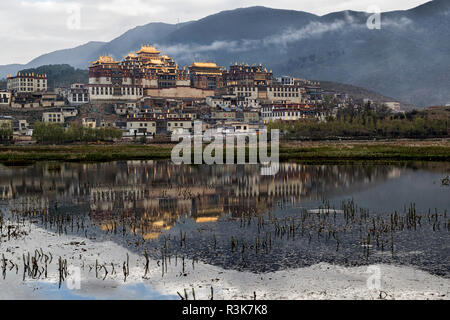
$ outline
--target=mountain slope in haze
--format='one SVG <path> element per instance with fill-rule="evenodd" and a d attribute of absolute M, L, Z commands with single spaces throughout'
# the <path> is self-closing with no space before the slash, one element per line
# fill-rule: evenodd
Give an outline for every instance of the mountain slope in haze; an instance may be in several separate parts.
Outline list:
<path fill-rule="evenodd" d="M 403 102 L 423 106 L 450 103 L 450 43 L 447 38 L 450 31 L 450 0 L 435 0 L 409 10 L 388 12 L 381 15 L 381 30 L 368 30 L 366 22 L 370 14 L 352 11 L 335 12 L 321 17 L 304 12 L 255 7 L 224 11 L 199 20 L 177 25 L 154 23 L 133 29 L 108 43 L 91 43 L 72 49 L 58 51 L 38 58 L 30 62 L 35 66 L 42 64 L 67 63 L 75 67 L 84 68 L 100 54 L 110 54 L 118 60 L 130 52 L 138 49 L 141 44 L 152 43 L 165 53 L 173 56 L 180 65 L 188 65 L 194 60 L 210 60 L 227 67 L 231 62 L 264 63 L 278 75 L 287 74 L 306 78 L 326 80 L 364 87 Z M 0 67 L 0 78 L 5 75 L 4 67 Z"/>
<path fill-rule="evenodd" d="M 372 91 L 367 89 L 352 85 L 341 83 L 326 81 L 321 81 L 321 86 L 323 90 L 328 91 L 339 93 L 345 93 L 349 95 L 352 99 L 356 101 L 360 101 L 365 99 L 369 99 L 378 103 L 391 102 L 395 101 L 395 99 L 391 97 L 387 97 L 382 95 L 377 92 Z M 415 108 L 415 106 L 409 104 L 401 103 L 402 110 L 411 110 Z"/>
<path fill-rule="evenodd" d="M 126 32 L 117 38 L 109 42 L 91 42 L 74 48 L 55 51 L 38 57 L 26 64 L 20 64 L 0 66 L 0 78 L 4 78 L 8 74 L 12 74 L 26 68 L 34 68 L 46 65 L 63 64 L 68 64 L 76 68 L 87 69 L 90 62 L 97 60 L 99 55 L 109 55 L 113 56 L 117 59 L 121 59 L 130 52 L 135 51 L 143 44 L 152 43 L 166 36 L 180 27 L 189 24 L 185 23 L 175 25 L 160 23 L 151 23 L 144 26 L 137 27 Z"/>
<path fill-rule="evenodd" d="M 76 69 L 69 65 L 65 64 L 59 64 L 57 65 L 46 65 L 35 68 L 25 69 L 20 71 L 21 73 L 32 74 L 30 73 L 39 74 L 47 74 L 48 78 L 48 84 L 49 88 L 53 89 L 57 87 L 70 87 L 71 84 L 76 83 L 86 83 L 88 78 L 89 74 L 88 70 Z"/>
<path fill-rule="evenodd" d="M 11 74 L 15 74 L 20 70 L 26 66 L 27 65 L 21 64 L 12 64 L 8 65 L 0 65 L 0 79 L 2 79 L 6 78 L 6 76 Z"/>
<path fill-rule="evenodd" d="M 122 35 L 101 47 L 100 51 L 103 52 L 99 54 L 105 54 L 114 56 L 117 59 L 121 59 L 130 52 L 134 52 L 139 49 L 141 45 L 153 43 L 160 41 L 172 33 L 189 24 L 190 23 L 183 23 L 175 25 L 162 23 L 151 23 L 146 25 L 137 27 L 128 31 Z"/>
<path fill-rule="evenodd" d="M 36 67 L 45 65 L 58 64 L 63 64 L 68 63 L 75 66 L 85 66 L 87 61 L 89 62 L 92 56 L 93 52 L 97 52 L 106 45 L 104 42 L 89 42 L 89 43 L 70 49 L 60 50 L 47 54 L 41 56 L 33 60 L 25 66 L 29 68 Z"/>
<path fill-rule="evenodd" d="M 177 31 L 169 35 L 165 40 L 166 43 L 175 44 L 187 44 L 194 43 L 203 45 L 212 43 L 216 41 L 232 41 L 244 39 L 262 39 L 268 36 L 279 34 L 289 28 L 298 28 L 319 19 L 316 15 L 304 12 L 288 10 L 272 9 L 260 7 L 256 7 L 244 8 L 220 12 L 209 16 L 189 24 Z"/>

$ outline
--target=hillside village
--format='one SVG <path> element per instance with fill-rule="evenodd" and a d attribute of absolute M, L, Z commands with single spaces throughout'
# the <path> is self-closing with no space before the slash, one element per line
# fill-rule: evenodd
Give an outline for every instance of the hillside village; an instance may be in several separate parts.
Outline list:
<path fill-rule="evenodd" d="M 194 121 L 202 120 L 204 129 L 214 128 L 221 132 L 240 134 L 262 129 L 272 122 L 296 122 L 312 119 L 320 122 L 333 115 L 341 108 L 351 105 L 359 106 L 375 103 L 369 99 L 355 101 L 346 93 L 323 90 L 319 82 L 287 76 L 276 76 L 263 65 L 251 65 L 236 62 L 225 68 L 210 62 L 193 62 L 190 66 L 180 67 L 174 60 L 150 45 L 143 45 L 139 50 L 118 61 L 109 56 L 101 56 L 89 65 L 89 77 L 85 83 L 74 83 L 67 87 L 50 88 L 47 74 L 23 73 L 7 76 L 7 89 L 0 92 L 0 120 L 4 126 L 9 126 L 13 129 L 15 142 L 31 141 L 36 122 L 59 124 L 67 128 L 73 123 L 88 128 L 114 128 L 122 132 L 122 139 L 155 138 L 167 139 L 173 133 L 188 133 L 192 131 Z M 394 113 L 401 113 L 400 102 L 383 102 Z"/>

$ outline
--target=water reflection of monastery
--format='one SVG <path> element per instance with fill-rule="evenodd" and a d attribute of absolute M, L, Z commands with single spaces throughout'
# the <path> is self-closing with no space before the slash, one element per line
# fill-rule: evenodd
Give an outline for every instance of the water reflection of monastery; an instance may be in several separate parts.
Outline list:
<path fill-rule="evenodd" d="M 112 229 L 114 221 L 122 219 L 133 220 L 144 237 L 148 239 L 156 237 L 164 230 L 169 229 L 182 216 L 189 216 L 198 223 L 214 221 L 226 214 L 238 216 L 247 211 L 262 212 L 272 209 L 275 203 L 282 200 L 297 203 L 304 201 L 325 199 L 354 190 L 361 189 L 400 175 L 400 170 L 394 167 L 378 166 L 369 167 L 353 166 L 307 166 L 299 164 L 282 164 L 279 173 L 275 176 L 261 176 L 259 167 L 254 165 L 230 166 L 178 166 L 166 161 L 130 161 L 124 162 L 93 164 L 58 164 L 46 163 L 24 168 L 11 168 L 0 167 L 0 200 L 9 206 L 19 210 L 46 210 L 50 211 L 89 213 L 92 220 L 105 230 Z"/>

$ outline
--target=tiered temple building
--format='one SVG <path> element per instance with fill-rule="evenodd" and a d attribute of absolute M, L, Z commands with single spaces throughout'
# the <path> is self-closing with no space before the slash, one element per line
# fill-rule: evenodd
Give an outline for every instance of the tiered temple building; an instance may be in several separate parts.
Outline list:
<path fill-rule="evenodd" d="M 189 73 L 184 69 L 179 69 L 174 60 L 166 55 L 162 55 L 155 47 L 146 45 L 141 47 L 141 49 L 135 53 L 131 53 L 119 62 L 108 56 L 102 56 L 96 61 L 91 63 L 89 70 L 89 89 L 92 100 L 135 100 L 143 97 L 147 88 L 167 88 L 179 86 L 190 86 Z"/>
<path fill-rule="evenodd" d="M 296 84 L 284 85 L 274 80 L 273 73 L 261 65 L 235 64 L 230 66 L 229 70 L 210 62 L 195 62 L 187 68 L 179 68 L 173 58 L 164 55 L 153 46 L 145 45 L 139 51 L 129 54 L 121 61 L 115 61 L 112 57 L 102 56 L 96 61 L 91 63 L 89 70 L 89 92 L 91 100 L 138 100 L 146 96 L 169 98 L 204 98 L 220 94 L 234 96 L 238 101 L 237 105 L 247 107 L 257 107 L 261 101 L 268 103 L 290 103 L 299 104 L 304 102 L 305 92 L 304 86 Z"/>

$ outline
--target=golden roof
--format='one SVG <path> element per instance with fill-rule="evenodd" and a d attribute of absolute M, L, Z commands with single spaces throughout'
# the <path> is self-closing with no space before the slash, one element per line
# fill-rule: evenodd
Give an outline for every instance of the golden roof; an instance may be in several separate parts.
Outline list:
<path fill-rule="evenodd" d="M 201 62 L 193 62 L 192 66 L 190 67 L 194 67 L 209 68 L 220 68 L 215 64 L 217 63 Z"/>
<path fill-rule="evenodd" d="M 149 53 L 158 54 L 161 52 L 157 50 L 154 46 L 145 45 L 144 44 L 138 52 L 137 50 L 138 55 L 140 53 Z"/>
<path fill-rule="evenodd" d="M 222 75 L 222 72 L 218 71 L 219 72 L 194 72 L 198 75 Z"/>
<path fill-rule="evenodd" d="M 160 60 L 156 59 L 152 59 L 147 62 L 145 63 L 148 64 L 155 64 L 160 65 L 158 64 L 162 64 L 164 63 Z"/>
<path fill-rule="evenodd" d="M 115 64 L 120 62 L 115 61 L 113 57 L 109 56 L 100 56 L 97 61 L 93 62 L 94 64 L 97 63 L 113 63 Z"/>

